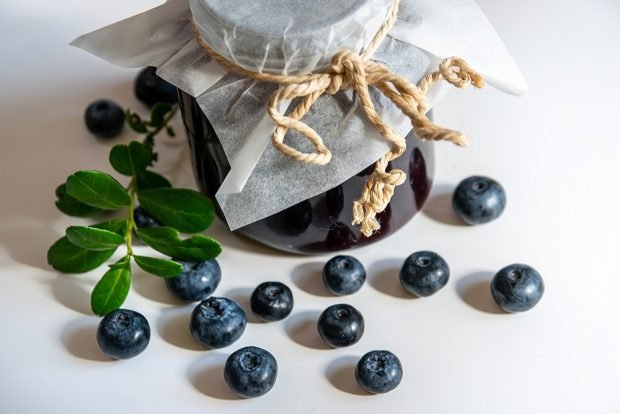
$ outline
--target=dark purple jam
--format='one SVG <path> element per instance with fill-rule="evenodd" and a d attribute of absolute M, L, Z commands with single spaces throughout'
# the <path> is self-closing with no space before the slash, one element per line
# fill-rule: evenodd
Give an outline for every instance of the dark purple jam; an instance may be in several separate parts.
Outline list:
<path fill-rule="evenodd" d="M 372 168 L 367 168 L 338 186 L 269 217 L 234 231 L 276 249 L 295 253 L 312 254 L 331 252 L 362 246 L 384 238 L 402 227 L 420 210 L 430 192 L 434 169 L 434 157 L 433 144 L 410 139 L 406 152 L 392 163 L 392 167 L 401 169 L 407 173 L 409 181 L 396 188 L 394 196 L 385 211 L 377 216 L 382 228 L 369 237 L 362 236 L 357 227 L 351 226 L 353 201 L 359 197 Z M 230 168 L 222 147 L 211 125 L 194 98 L 180 90 L 178 100 L 189 141 L 194 172 L 200 189 L 213 199 Z M 225 221 L 224 217 L 218 205 L 218 216 Z"/>

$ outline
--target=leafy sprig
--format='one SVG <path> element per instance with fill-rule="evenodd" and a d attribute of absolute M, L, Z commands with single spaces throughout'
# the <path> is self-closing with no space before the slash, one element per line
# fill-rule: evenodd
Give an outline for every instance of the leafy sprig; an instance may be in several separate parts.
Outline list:
<path fill-rule="evenodd" d="M 178 106 L 160 102 L 156 102 L 151 109 L 149 121 L 144 121 L 139 114 L 135 113 L 128 109 L 126 110 L 125 115 L 126 121 L 130 128 L 136 132 L 145 135 L 143 143 L 152 153 L 152 157 L 151 164 L 157 161 L 158 156 L 153 150 L 155 144 L 154 137 L 164 129 L 169 137 L 175 137 L 175 130 L 168 124 L 178 110 Z"/>
<path fill-rule="evenodd" d="M 153 275 L 165 278 L 178 276 L 184 268 L 177 260 L 203 261 L 215 258 L 221 251 L 221 246 L 217 241 L 200 233 L 207 229 L 214 221 L 214 208 L 211 200 L 195 190 L 173 188 L 167 179 L 149 168 L 153 166 L 157 158 L 154 148 L 154 137 L 163 130 L 172 138 L 175 134 L 169 123 L 177 111 L 176 105 L 158 103 L 151 109 L 149 121 L 145 121 L 137 114 L 126 110 L 126 121 L 133 130 L 145 135 L 143 142 L 133 141 L 126 145 L 116 145 L 109 152 L 109 162 L 115 171 L 130 178 L 129 184 L 125 187 L 112 176 L 102 171 L 90 170 L 77 171 L 56 189 L 56 206 L 62 213 L 77 217 L 90 217 L 113 211 L 126 210 L 124 218 L 114 219 L 87 226 L 71 226 L 67 228 L 65 236 L 56 241 L 49 249 L 47 255 L 48 263 L 56 270 L 66 273 L 84 273 L 97 268 L 107 262 L 121 246 L 125 246 L 125 254 L 115 263 L 110 264 L 91 294 L 91 308 L 96 315 L 104 315 L 122 306 L 130 290 L 132 271 L 131 261 L 143 270 Z M 134 220 L 136 201 L 149 214 L 163 225 L 155 228 L 138 228 Z M 133 249 L 134 234 L 138 235 L 145 244 L 170 258 L 165 258 L 136 255 Z M 182 238 L 180 233 L 190 233 L 190 237 Z"/>

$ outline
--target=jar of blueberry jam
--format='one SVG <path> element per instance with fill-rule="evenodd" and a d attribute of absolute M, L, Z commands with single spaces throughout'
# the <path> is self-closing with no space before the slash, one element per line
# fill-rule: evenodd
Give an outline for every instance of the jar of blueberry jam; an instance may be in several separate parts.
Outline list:
<path fill-rule="evenodd" d="M 431 187 L 434 169 L 434 148 L 432 143 L 422 142 L 410 134 L 407 138 L 407 148 L 404 154 L 392 162 L 392 167 L 400 169 L 407 173 L 407 180 L 403 185 L 397 186 L 393 197 L 385 210 L 376 216 L 382 227 L 369 237 L 362 235 L 357 227 L 352 225 L 352 202 L 358 199 L 373 166 L 368 167 L 343 183 L 321 194 L 303 201 L 276 214 L 238 229 L 233 232 L 277 249 L 300 254 L 315 254 L 333 252 L 366 245 L 382 239 L 404 226 L 421 208 L 428 197 Z M 197 182 L 201 190 L 213 200 L 230 167 L 221 144 L 213 128 L 196 101 L 190 94 L 179 91 L 179 102 L 183 120 L 189 141 L 192 164 Z M 216 203 L 218 216 L 225 221 L 223 214 Z"/>

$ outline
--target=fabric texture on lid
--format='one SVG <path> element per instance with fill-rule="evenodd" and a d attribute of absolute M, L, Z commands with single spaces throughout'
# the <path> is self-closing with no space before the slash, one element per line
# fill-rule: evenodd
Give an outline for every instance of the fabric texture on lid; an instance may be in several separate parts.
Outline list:
<path fill-rule="evenodd" d="M 251 71 L 293 75 L 309 73 L 327 65 L 335 54 L 344 49 L 360 51 L 369 43 L 385 20 L 391 8 L 392 0 L 254 0 L 189 0 L 191 11 L 202 38 L 223 57 Z"/>

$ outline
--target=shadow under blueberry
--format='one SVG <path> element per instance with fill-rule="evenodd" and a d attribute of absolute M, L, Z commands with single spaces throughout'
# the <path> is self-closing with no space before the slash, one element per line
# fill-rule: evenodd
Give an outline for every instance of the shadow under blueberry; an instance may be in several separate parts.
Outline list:
<path fill-rule="evenodd" d="M 490 284 L 493 277 L 494 273 L 489 271 L 480 271 L 465 276 L 457 280 L 455 284 L 456 290 L 461 299 L 467 304 L 473 308 L 483 312 L 494 314 L 500 314 L 504 313 L 501 309 L 495 302 L 490 291 Z"/>
<path fill-rule="evenodd" d="M 190 365 L 186 373 L 188 379 L 197 391 L 207 396 L 218 399 L 225 400 L 238 400 L 242 399 L 232 392 L 224 380 L 224 368 L 227 357 L 226 354 L 219 352 L 210 353 L 206 356 L 197 360 Z"/>
<path fill-rule="evenodd" d="M 334 297 L 334 295 L 329 292 L 323 282 L 322 273 L 325 263 L 316 261 L 302 264 L 293 269 L 291 276 L 293 283 L 300 289 L 312 295 L 324 297 Z"/>
<path fill-rule="evenodd" d="M 196 304 L 187 304 L 189 305 L 165 309 L 157 320 L 156 327 L 159 334 L 164 340 L 170 344 L 184 349 L 196 351 L 206 351 L 208 349 L 194 339 L 191 334 L 190 327 L 191 314 Z"/>
<path fill-rule="evenodd" d="M 392 258 L 388 259 L 382 259 L 372 264 L 367 271 L 369 284 L 378 291 L 390 296 L 403 299 L 417 299 L 418 297 L 404 289 L 401 284 L 399 276 L 402 265 L 404 261 L 404 258 Z"/>
<path fill-rule="evenodd" d="M 254 290 L 253 288 L 236 288 L 231 290 L 227 291 L 224 297 L 231 299 L 239 304 L 246 314 L 248 324 L 249 323 L 262 323 L 262 321 L 256 317 L 254 313 L 252 312 L 250 302 L 252 294 Z"/>
<path fill-rule="evenodd" d="M 452 194 L 455 188 L 453 185 L 438 185 L 433 188 L 432 193 L 421 211 L 428 217 L 438 222 L 451 225 L 460 226 L 469 226 L 455 214 L 452 205 Z"/>
<path fill-rule="evenodd" d="M 325 372 L 326 377 L 333 386 L 344 392 L 355 395 L 371 395 L 358 385 L 355 376 L 355 369 L 360 357 L 352 356 L 344 356 L 337 359 L 328 366 Z"/>
<path fill-rule="evenodd" d="M 100 319 L 97 317 L 92 316 L 90 317 L 81 317 L 69 323 L 61 332 L 61 341 L 67 351 L 74 356 L 82 359 L 103 362 L 115 361 L 103 353 L 98 344 L 96 338 L 96 334 Z"/>
<path fill-rule="evenodd" d="M 294 313 L 285 320 L 285 330 L 288 336 L 296 343 L 305 347 L 320 350 L 326 350 L 331 349 L 321 338 L 318 331 L 317 324 L 321 311 L 302 311 L 304 312 Z"/>
<path fill-rule="evenodd" d="M 148 273 L 135 269 L 132 279 L 132 289 L 141 296 L 150 300 L 163 304 L 179 306 L 186 303 L 174 297 L 168 290 L 163 279 L 163 278 L 148 274 Z"/>
<path fill-rule="evenodd" d="M 79 282 L 75 279 L 76 275 L 59 274 L 59 275 L 49 282 L 50 289 L 53 296 L 57 301 L 68 308 L 85 315 L 92 315 L 90 300 L 90 291 L 80 286 Z"/>

